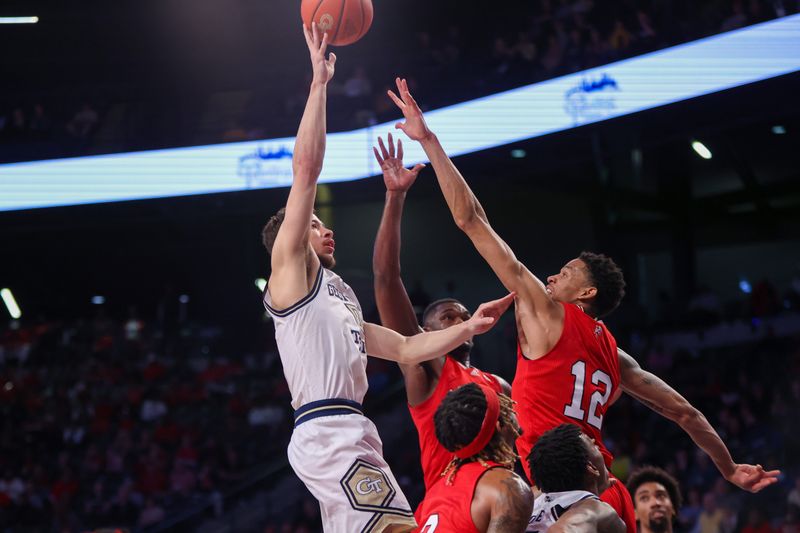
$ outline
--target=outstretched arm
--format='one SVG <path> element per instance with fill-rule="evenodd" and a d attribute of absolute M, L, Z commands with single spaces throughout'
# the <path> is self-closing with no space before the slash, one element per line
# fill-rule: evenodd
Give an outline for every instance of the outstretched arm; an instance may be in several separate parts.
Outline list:
<path fill-rule="evenodd" d="M 402 364 L 416 364 L 438 357 L 452 350 L 473 336 L 484 333 L 491 329 L 513 301 L 514 293 L 510 293 L 503 298 L 482 304 L 468 321 L 440 330 L 422 333 L 408 337 L 376 324 L 364 323 L 364 330 L 367 353 L 372 356 L 395 361 Z"/>
<path fill-rule="evenodd" d="M 336 57 L 332 52 L 327 60 L 325 56 L 328 40 L 328 33 L 323 34 L 314 23 L 311 28 L 302 27 L 310 54 L 313 70 L 313 77 L 307 104 L 298 131 L 293 154 L 293 180 L 286 206 L 285 217 L 275 241 L 271 257 L 272 271 L 270 282 L 270 293 L 276 305 L 282 307 L 290 305 L 307 293 L 309 289 L 307 280 L 306 261 L 309 227 L 315 199 L 317 180 L 321 173 L 326 143 L 326 86 L 333 75 Z"/>
<path fill-rule="evenodd" d="M 396 149 L 393 137 L 389 133 L 387 150 L 382 138 L 378 138 L 380 149 L 374 147 L 374 152 L 383 172 L 386 191 L 384 208 L 373 251 L 373 266 L 375 297 L 381 322 L 386 327 L 406 336 L 415 335 L 421 331 L 414 311 L 401 277 L 400 257 L 401 239 L 401 220 L 406 194 L 424 165 L 417 165 L 412 169 L 405 169 L 402 162 L 403 154 L 402 141 L 398 140 Z"/>
<path fill-rule="evenodd" d="M 622 389 L 629 394 L 653 410 L 678 424 L 713 461 L 725 479 L 745 490 L 752 492 L 757 492 L 778 481 L 779 470 L 765 471 L 761 465 L 735 464 L 727 447 L 703 414 L 693 406 L 681 395 L 666 383 L 655 375 L 642 369 L 635 359 L 622 350 L 618 348 Z"/>
<path fill-rule="evenodd" d="M 517 258 L 509 246 L 492 228 L 484 210 L 477 198 L 444 150 L 438 139 L 428 127 L 418 105 L 410 93 L 406 81 L 397 78 L 398 95 L 389 90 L 389 95 L 404 114 L 405 122 L 396 125 L 412 139 L 420 142 L 434 169 L 441 189 L 455 222 L 461 230 L 465 232 L 503 284 L 508 290 L 517 292 L 521 301 L 525 303 L 540 321 L 544 322 L 545 329 L 552 330 L 553 322 L 560 324 L 563 310 L 546 292 L 543 283 L 532 274 Z M 525 331 L 529 340 L 540 338 L 542 331 Z"/>

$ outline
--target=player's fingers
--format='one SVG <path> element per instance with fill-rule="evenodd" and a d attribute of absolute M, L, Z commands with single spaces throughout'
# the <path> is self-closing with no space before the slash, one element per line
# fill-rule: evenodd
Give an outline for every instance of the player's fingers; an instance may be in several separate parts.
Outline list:
<path fill-rule="evenodd" d="M 401 160 L 402 161 L 404 154 L 403 148 L 402 141 L 399 137 L 397 143 L 397 158 Z"/>
<path fill-rule="evenodd" d="M 317 22 L 312 22 L 311 29 L 311 31 L 312 43 L 315 48 L 318 48 L 320 40 L 319 39 L 319 29 L 316 23 Z"/>
<path fill-rule="evenodd" d="M 401 110 L 404 109 L 405 105 L 403 101 L 391 90 L 388 90 L 387 93 L 389 96 L 393 101 Z"/>
<path fill-rule="evenodd" d="M 401 80 L 398 76 L 395 81 L 398 89 L 398 91 L 401 95 L 403 92 L 403 85 Z"/>
<path fill-rule="evenodd" d="M 396 123 L 395 128 L 396 129 L 403 130 L 401 131 L 405 132 L 405 127 L 406 127 L 405 123 L 401 122 L 397 122 L 399 123 Z"/>
<path fill-rule="evenodd" d="M 310 29 L 304 24 L 302 25 L 304 37 L 308 46 L 311 47 L 313 43 L 311 38 Z"/>
<path fill-rule="evenodd" d="M 394 142 L 393 138 L 391 133 L 388 133 L 388 148 L 390 157 L 394 158 L 396 154 Z"/>
<path fill-rule="evenodd" d="M 381 137 L 378 137 L 378 142 L 381 152 L 382 158 L 386 159 L 390 157 L 383 140 Z"/>
<path fill-rule="evenodd" d="M 334 66 L 338 57 L 332 51 L 329 55 L 329 62 L 331 66 Z M 326 35 L 327 37 L 327 32 Z"/>
<path fill-rule="evenodd" d="M 495 318 L 491 316 L 482 316 L 477 319 L 479 325 L 484 327 L 489 326 L 490 326 L 495 322 Z"/>
<path fill-rule="evenodd" d="M 494 302 L 497 306 L 502 308 L 503 310 L 507 309 L 514 300 L 516 293 L 512 291 L 510 293 Z"/>
<path fill-rule="evenodd" d="M 755 484 L 752 488 L 752 492 L 758 492 L 771 485 L 778 482 L 778 480 L 774 478 L 768 478 L 770 479 L 765 479 Z"/>
<path fill-rule="evenodd" d="M 411 170 L 411 171 L 414 175 L 418 175 L 418 174 L 421 170 L 425 168 L 425 165 L 423 164 L 416 164 Z"/>
<path fill-rule="evenodd" d="M 377 161 L 378 161 L 381 166 L 383 165 L 384 160 L 379 153 L 377 148 L 373 146 L 373 150 Z"/>
<path fill-rule="evenodd" d="M 324 56 L 325 53 L 328 45 L 329 35 L 329 34 L 326 30 L 322 36 L 322 37 L 319 48 L 320 53 Z"/>
<path fill-rule="evenodd" d="M 765 475 L 771 477 L 769 478 L 774 478 L 780 475 L 782 471 L 778 470 L 772 470 L 770 471 L 765 471 L 764 473 Z"/>

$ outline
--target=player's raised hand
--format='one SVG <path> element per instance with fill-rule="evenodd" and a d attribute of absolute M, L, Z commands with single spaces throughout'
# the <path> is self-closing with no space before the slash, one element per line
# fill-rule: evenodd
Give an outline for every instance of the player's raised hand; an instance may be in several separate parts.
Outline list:
<path fill-rule="evenodd" d="M 432 136 L 432 131 L 428 128 L 421 110 L 409 91 L 406 80 L 398 77 L 396 81 L 398 91 L 398 95 L 389 89 L 388 95 L 401 110 L 405 118 L 405 122 L 398 122 L 395 127 L 402 130 L 411 140 L 421 141 Z"/>
<path fill-rule="evenodd" d="M 329 35 L 326 31 L 324 35 L 314 21 L 310 29 L 303 24 L 303 30 L 307 45 L 310 53 L 313 71 L 313 82 L 325 84 L 332 79 L 335 70 L 336 56 L 332 51 L 326 60 L 325 54 L 328 44 Z"/>
<path fill-rule="evenodd" d="M 512 292 L 502 298 L 481 304 L 472 316 L 467 322 L 473 334 L 475 335 L 484 333 L 488 331 L 496 324 L 500 317 L 508 308 L 513 303 L 516 293 Z"/>
<path fill-rule="evenodd" d="M 378 142 L 380 149 L 373 147 L 374 154 L 382 169 L 385 185 L 388 191 L 399 192 L 406 192 L 416 180 L 418 174 L 426 166 L 423 164 L 418 164 L 409 170 L 403 166 L 403 150 L 402 141 L 398 138 L 396 151 L 394 140 L 391 133 L 388 133 L 388 150 L 381 137 L 378 137 Z"/>
<path fill-rule="evenodd" d="M 749 492 L 755 493 L 777 482 L 780 474 L 780 470 L 765 471 L 761 465 L 737 464 L 735 469 L 732 475 L 728 476 L 728 481 Z"/>

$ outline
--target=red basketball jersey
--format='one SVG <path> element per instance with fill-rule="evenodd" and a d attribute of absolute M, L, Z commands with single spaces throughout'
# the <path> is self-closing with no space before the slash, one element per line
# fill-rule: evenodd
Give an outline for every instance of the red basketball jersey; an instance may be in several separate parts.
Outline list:
<path fill-rule="evenodd" d="M 563 330 L 560 339 L 549 353 L 536 360 L 526 359 L 518 346 L 517 366 L 512 388 L 512 397 L 517 403 L 516 410 L 523 435 L 515 442 L 527 477 L 532 480 L 527 458 L 536 441 L 545 432 L 564 423 L 574 423 L 595 440 L 609 467 L 613 458 L 602 442 L 601 433 L 603 418 L 620 381 L 619 366 L 616 341 L 603 323 L 588 316 L 577 305 L 561 303 L 565 311 Z"/>
<path fill-rule="evenodd" d="M 417 533 L 479 533 L 471 517 L 471 505 L 476 486 L 483 474 L 491 468 L 502 467 L 498 463 L 488 462 L 488 468 L 477 462 L 471 462 L 461 466 L 457 471 L 451 485 L 448 485 L 445 478 L 441 478 L 429 489 L 416 514 L 420 528 L 414 531 Z"/>
<path fill-rule="evenodd" d="M 446 357 L 437 386 L 430 397 L 416 406 L 408 406 L 419 436 L 419 441 L 422 471 L 426 490 L 438 481 L 442 472 L 453 458 L 454 454 L 445 449 L 436 438 L 433 419 L 435 411 L 448 392 L 468 383 L 486 384 L 498 392 L 502 392 L 501 386 L 493 375 L 484 372 L 474 367 L 467 367 L 450 357 Z"/>

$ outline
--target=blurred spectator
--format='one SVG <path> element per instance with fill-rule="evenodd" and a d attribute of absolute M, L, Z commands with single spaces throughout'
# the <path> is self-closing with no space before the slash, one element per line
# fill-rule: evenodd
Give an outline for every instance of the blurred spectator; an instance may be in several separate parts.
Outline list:
<path fill-rule="evenodd" d="M 744 527 L 741 529 L 741 533 L 774 533 L 772 528 L 766 518 L 763 511 L 760 508 L 756 507 L 750 509 L 747 516 L 747 521 Z"/>
<path fill-rule="evenodd" d="M 794 506 L 800 508 L 800 476 L 796 476 L 794 486 L 787 496 L 787 504 L 790 506 Z"/>
<path fill-rule="evenodd" d="M 165 515 L 164 509 L 158 505 L 156 501 L 152 498 L 148 498 L 145 502 L 145 504 L 140 514 L 138 523 L 140 527 L 145 527 L 156 524 L 164 519 Z"/>
<path fill-rule="evenodd" d="M 372 86 L 366 70 L 363 66 L 357 66 L 354 71 L 354 73 L 344 82 L 344 92 L 345 96 L 355 99 L 362 99 L 371 95 L 372 91 Z"/>
<path fill-rule="evenodd" d="M 75 114 L 66 127 L 69 134 L 78 139 L 86 139 L 94 130 L 99 120 L 99 116 L 97 112 L 89 103 L 84 103 L 80 109 Z"/>
<path fill-rule="evenodd" d="M 36 103 L 33 108 L 33 114 L 28 125 L 28 127 L 34 139 L 41 140 L 46 139 L 48 136 L 52 127 L 52 122 L 45 112 L 45 107 L 40 103 Z"/>
<path fill-rule="evenodd" d="M 724 529 L 724 523 L 725 515 L 723 510 L 717 505 L 716 496 L 712 493 L 708 493 L 703 496 L 703 509 L 698 518 L 698 533 L 727 533 Z"/>

